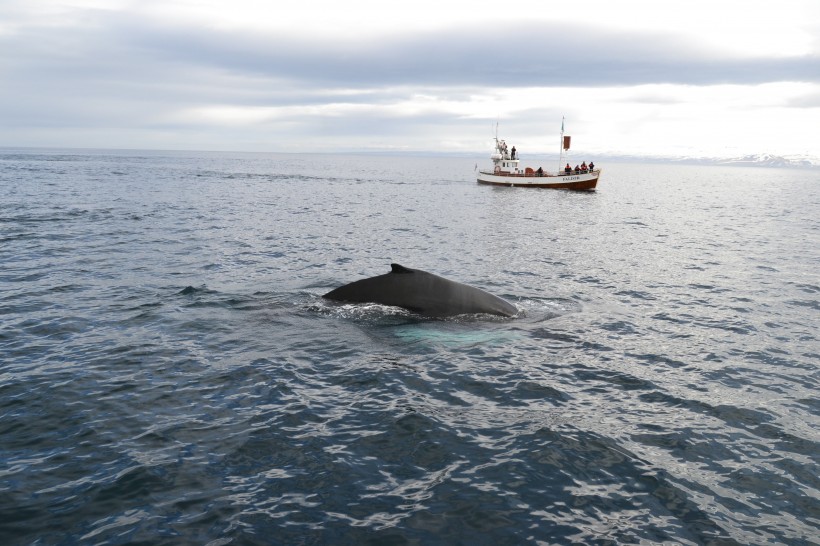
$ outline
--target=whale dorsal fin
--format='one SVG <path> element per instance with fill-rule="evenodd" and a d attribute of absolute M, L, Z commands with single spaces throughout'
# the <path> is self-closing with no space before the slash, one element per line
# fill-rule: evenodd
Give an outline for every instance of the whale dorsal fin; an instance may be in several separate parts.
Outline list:
<path fill-rule="evenodd" d="M 398 274 L 414 273 L 413 272 L 413 270 L 396 263 L 392 263 L 391 266 L 391 273 Z"/>

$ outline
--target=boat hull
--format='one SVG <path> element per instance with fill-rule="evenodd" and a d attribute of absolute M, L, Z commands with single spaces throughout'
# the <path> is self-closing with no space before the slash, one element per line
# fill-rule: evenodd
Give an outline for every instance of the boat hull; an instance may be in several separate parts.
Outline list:
<path fill-rule="evenodd" d="M 508 187 L 521 187 L 551 189 L 561 189 L 587 191 L 594 191 L 601 172 L 599 168 L 592 172 L 566 175 L 545 174 L 541 176 L 526 174 L 516 174 L 494 173 L 480 171 L 476 181 L 480 184 Z"/>

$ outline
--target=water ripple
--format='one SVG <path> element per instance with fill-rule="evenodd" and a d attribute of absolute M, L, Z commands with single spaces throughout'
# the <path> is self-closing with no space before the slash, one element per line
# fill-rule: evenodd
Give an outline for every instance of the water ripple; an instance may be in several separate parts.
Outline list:
<path fill-rule="evenodd" d="M 0 242 L 0 440 L 0 512 L 0 537 L 8 544 L 369 544 L 551 544 L 555 543 L 814 544 L 819 513 L 817 372 L 818 363 L 816 258 L 804 242 L 817 239 L 817 181 L 782 170 L 719 170 L 725 182 L 719 189 L 685 167 L 654 166 L 651 181 L 644 166 L 613 165 L 595 194 L 493 190 L 476 185 L 460 158 L 368 158 L 367 162 L 334 156 L 133 152 L 0 153 Z M 382 273 L 395 260 L 483 288 L 513 301 L 520 311 L 514 319 L 476 316 L 431 321 L 395 307 L 329 304 L 319 296 L 342 282 Z"/>

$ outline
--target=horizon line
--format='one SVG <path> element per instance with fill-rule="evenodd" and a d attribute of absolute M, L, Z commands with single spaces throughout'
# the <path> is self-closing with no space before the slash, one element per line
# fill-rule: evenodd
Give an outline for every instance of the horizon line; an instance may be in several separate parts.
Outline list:
<path fill-rule="evenodd" d="M 476 158 L 488 156 L 486 151 L 400 150 L 392 149 L 357 149 L 326 151 L 281 151 L 198 149 L 172 148 L 147 148 L 75 146 L 16 146 L 0 145 L 0 150 L 39 151 L 116 152 L 182 153 L 265 154 L 300 155 L 349 155 L 453 157 L 465 157 Z M 575 155 L 580 154 L 617 162 L 626 162 L 631 161 L 653 163 L 668 161 L 683 164 L 720 165 L 725 166 L 750 166 L 800 168 L 820 168 L 820 158 L 803 153 L 784 154 L 784 155 L 765 152 L 736 156 L 665 154 L 630 154 L 613 152 L 597 153 L 578 151 Z M 524 156 L 533 160 L 555 160 L 555 156 L 544 153 L 534 153 Z M 772 164 L 779 161 L 784 164 Z"/>

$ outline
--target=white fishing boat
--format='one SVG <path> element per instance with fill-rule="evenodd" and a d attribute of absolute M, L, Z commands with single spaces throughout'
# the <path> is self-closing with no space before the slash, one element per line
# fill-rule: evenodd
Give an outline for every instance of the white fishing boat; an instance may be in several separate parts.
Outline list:
<path fill-rule="evenodd" d="M 506 142 L 495 137 L 495 149 L 491 157 L 493 163 L 491 169 L 482 169 L 478 171 L 477 182 L 482 184 L 511 187 L 546 188 L 575 190 L 594 191 L 601 173 L 601 169 L 595 167 L 592 162 L 588 167 L 585 162 L 575 167 L 570 167 L 569 163 L 562 167 L 564 160 L 564 155 L 570 148 L 571 137 L 564 135 L 564 125 L 562 119 L 561 139 L 561 150 L 559 154 L 559 171 L 549 172 L 539 166 L 535 168 L 531 166 L 522 167 L 514 146 L 509 150 Z"/>

